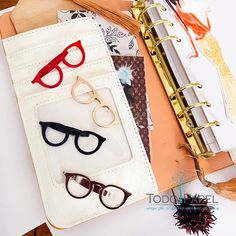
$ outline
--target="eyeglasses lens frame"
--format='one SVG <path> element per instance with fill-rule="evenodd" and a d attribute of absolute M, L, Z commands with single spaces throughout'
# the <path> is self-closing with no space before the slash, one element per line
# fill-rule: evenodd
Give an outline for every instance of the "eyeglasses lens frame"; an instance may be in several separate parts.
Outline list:
<path fill-rule="evenodd" d="M 41 125 L 42 131 L 42 135 L 45 142 L 46 143 L 51 146 L 56 147 L 63 145 L 68 139 L 70 135 L 74 135 L 75 137 L 74 142 L 75 146 L 79 152 L 85 155 L 89 155 L 93 154 L 99 150 L 103 143 L 106 139 L 98 134 L 90 131 L 82 131 L 78 129 L 60 124 L 61 123 L 51 122 L 44 122 L 40 121 L 39 124 Z M 95 136 L 98 140 L 98 143 L 96 148 L 94 150 L 90 151 L 85 151 L 81 149 L 78 143 L 79 143 L 79 138 L 82 137 L 89 137 L 87 136 L 91 135 Z M 46 134 L 47 130 L 47 128 L 51 128 L 55 130 L 65 134 L 65 136 L 63 140 L 61 142 L 57 143 L 53 143 L 49 141 Z"/>
<path fill-rule="evenodd" d="M 77 68 L 81 66 L 85 61 L 86 55 L 85 56 L 85 51 L 80 40 L 76 42 L 71 44 L 64 49 L 63 52 L 50 61 L 48 64 L 41 69 L 32 81 L 33 85 L 34 83 L 38 83 L 42 86 L 50 89 L 58 87 L 62 82 L 63 80 L 63 72 L 59 65 L 61 62 L 65 64 L 68 67 L 73 68 Z M 70 63 L 66 60 L 66 56 L 69 54 L 69 50 L 74 47 L 75 47 L 79 49 L 82 55 L 81 61 L 78 64 L 74 64 L 74 65 Z M 42 78 L 54 70 L 57 70 L 59 74 L 59 79 L 55 84 L 49 85 L 44 82 L 43 82 Z"/>
<path fill-rule="evenodd" d="M 132 194 L 126 190 L 118 186 L 114 185 L 105 185 L 101 183 L 95 181 L 91 181 L 87 176 L 79 174 L 73 173 L 64 173 L 66 178 L 65 185 L 67 191 L 70 196 L 77 199 L 82 199 L 86 197 L 93 191 L 99 194 L 99 199 L 103 206 L 111 210 L 114 210 L 120 208 L 127 200 Z M 105 189 L 109 187 L 113 187 L 116 188 L 120 190 L 124 193 L 124 197 L 122 201 L 118 206 L 114 207 L 109 206 L 103 201 L 102 196 L 105 190 L 108 193 Z M 84 183 L 80 185 L 84 186 L 82 187 L 89 188 L 88 193 L 81 197 L 76 196 L 71 193 L 68 186 L 70 179 L 73 178 L 77 177 L 77 176 L 81 177 L 87 180 L 86 182 L 87 182 L 90 184 L 88 185 Z M 93 190 L 96 189 L 96 191 Z"/>

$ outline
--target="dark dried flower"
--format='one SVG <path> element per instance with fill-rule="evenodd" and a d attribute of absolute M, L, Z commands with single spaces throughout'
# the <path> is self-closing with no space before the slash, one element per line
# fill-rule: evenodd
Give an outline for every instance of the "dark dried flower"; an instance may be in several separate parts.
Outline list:
<path fill-rule="evenodd" d="M 176 205 L 177 210 L 173 216 L 174 216 L 177 221 L 176 226 L 181 229 L 185 229 L 188 234 L 200 235 L 198 234 L 201 233 L 204 235 L 209 235 L 210 228 L 212 228 L 212 224 L 216 224 L 213 222 L 217 219 L 213 214 L 214 210 L 213 207 L 207 205 L 208 203 L 207 199 L 204 198 L 197 195 L 192 196 L 188 194 L 181 201 L 178 205 Z"/>

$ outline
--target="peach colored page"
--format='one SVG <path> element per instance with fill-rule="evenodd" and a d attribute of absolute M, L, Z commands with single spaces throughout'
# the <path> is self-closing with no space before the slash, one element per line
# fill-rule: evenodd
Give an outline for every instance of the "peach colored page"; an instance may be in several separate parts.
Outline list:
<path fill-rule="evenodd" d="M 170 104 L 168 100 L 163 87 L 147 51 L 144 43 L 139 35 L 138 40 L 140 49 L 145 58 L 145 64 L 147 87 L 153 119 L 154 129 L 151 133 L 151 152 L 152 166 L 158 185 L 160 191 L 164 191 L 173 187 L 183 182 L 187 182 L 196 178 L 193 162 L 190 157 L 187 157 L 186 153 L 182 150 L 178 149 L 179 145 L 185 143 L 185 140 L 177 120 Z M 210 173 L 233 164 L 228 153 L 220 153 L 215 157 L 214 157 L 209 160 L 203 160 L 202 163 L 206 173 Z M 9 18 L 9 14 L 6 14 L 0 18 L 0 26 L 2 37 L 3 38 L 11 37 L 14 33 L 14 27 Z"/>

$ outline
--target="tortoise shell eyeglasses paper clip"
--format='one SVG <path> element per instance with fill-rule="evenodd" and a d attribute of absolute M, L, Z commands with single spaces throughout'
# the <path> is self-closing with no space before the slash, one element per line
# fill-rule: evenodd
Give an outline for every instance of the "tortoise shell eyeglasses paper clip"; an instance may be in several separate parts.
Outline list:
<path fill-rule="evenodd" d="M 119 208 L 124 205 L 124 204 L 127 200 L 132 194 L 123 188 L 120 187 L 112 184 L 106 185 L 102 183 L 95 181 L 90 180 L 88 177 L 81 174 L 75 173 L 65 173 L 64 171 L 65 178 L 66 176 L 65 186 L 68 193 L 71 197 L 78 199 L 82 199 L 88 197 L 92 191 L 99 195 L 99 199 L 102 205 L 107 208 L 111 210 L 114 210 Z"/>
<path fill-rule="evenodd" d="M 86 57 L 84 48 L 83 47 L 80 40 L 78 41 L 73 43 L 68 46 L 64 49 L 62 53 L 61 53 L 53 59 L 45 66 L 40 70 L 36 76 L 32 81 L 33 84 L 38 83 L 42 86 L 46 88 L 53 88 L 57 87 L 62 83 L 63 79 L 63 72 L 59 64 L 64 63 L 67 67 L 74 68 L 80 67 L 84 62 Z M 76 64 L 72 64 L 68 62 L 67 58 L 70 52 L 68 51 L 73 48 L 76 48 L 80 50 L 81 56 L 78 60 L 79 60 Z M 58 78 L 54 84 L 50 84 L 46 83 L 43 81 L 43 77 L 44 77 L 52 71 L 57 71 L 59 75 Z"/>

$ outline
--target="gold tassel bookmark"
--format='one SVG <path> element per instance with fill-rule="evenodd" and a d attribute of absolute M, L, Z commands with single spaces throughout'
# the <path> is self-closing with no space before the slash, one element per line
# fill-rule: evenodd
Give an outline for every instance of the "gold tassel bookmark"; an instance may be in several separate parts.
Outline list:
<path fill-rule="evenodd" d="M 221 196 L 231 200 L 236 201 L 236 178 L 234 178 L 230 180 L 225 182 L 213 183 L 205 179 L 205 176 L 203 171 L 201 167 L 200 168 L 199 157 L 196 153 L 195 149 L 186 144 L 187 145 L 183 145 L 179 148 L 183 148 L 185 149 L 190 153 L 192 158 L 193 158 L 197 175 L 199 179 L 203 185 L 210 188 L 214 190 L 215 193 L 220 195 Z"/>
<path fill-rule="evenodd" d="M 75 3 L 79 5 L 83 8 L 87 10 L 95 12 L 104 17 L 110 21 L 123 27 L 128 30 L 128 31 L 134 35 L 137 35 L 140 31 L 140 23 L 136 20 L 122 12 L 113 8 L 104 6 L 97 3 L 93 0 L 73 0 Z"/>

